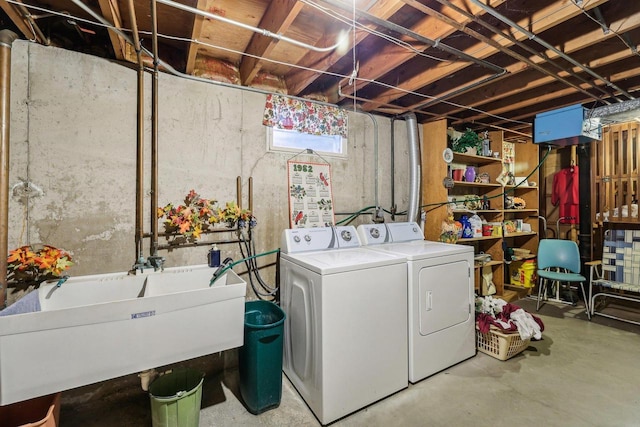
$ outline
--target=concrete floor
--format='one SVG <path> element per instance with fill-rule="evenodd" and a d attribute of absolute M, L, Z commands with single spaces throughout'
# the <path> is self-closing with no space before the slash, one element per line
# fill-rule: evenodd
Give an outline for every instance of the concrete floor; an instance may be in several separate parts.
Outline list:
<path fill-rule="evenodd" d="M 521 354 L 507 361 L 501 361 L 482 353 L 338 421 L 333 426 L 538 426 L 631 426 L 640 424 L 640 398 L 638 380 L 640 376 L 640 327 L 600 317 L 589 322 L 580 308 L 556 303 L 547 303 L 539 313 L 546 327 L 542 340 L 534 342 Z M 209 375 L 204 381 L 200 426 L 319 426 L 318 421 L 284 376 L 281 406 L 257 416 L 249 414 L 239 399 L 237 369 L 227 369 L 216 375 Z M 95 385 L 63 393 L 61 427 L 151 426 L 149 400 L 134 378 L 129 385 L 122 385 L 123 390 L 113 390 L 98 399 L 87 399 L 92 390 L 97 395 L 106 385 Z M 522 300 L 515 303 L 535 313 L 535 301 Z"/>

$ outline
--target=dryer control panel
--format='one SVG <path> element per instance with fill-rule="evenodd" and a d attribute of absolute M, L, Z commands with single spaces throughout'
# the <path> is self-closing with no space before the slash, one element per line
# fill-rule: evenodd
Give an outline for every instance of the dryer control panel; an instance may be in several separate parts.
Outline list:
<path fill-rule="evenodd" d="M 386 243 L 390 242 L 388 230 L 385 224 L 360 224 L 357 229 L 358 233 L 363 245 L 369 245 Z"/>
<path fill-rule="evenodd" d="M 415 222 L 401 222 L 397 223 L 386 223 L 390 237 L 390 241 L 395 242 L 404 242 L 418 240 L 424 240 L 423 232 L 419 225 Z"/>
<path fill-rule="evenodd" d="M 334 229 L 336 236 L 339 248 L 356 247 L 361 246 L 358 234 L 354 226 L 335 226 Z"/>

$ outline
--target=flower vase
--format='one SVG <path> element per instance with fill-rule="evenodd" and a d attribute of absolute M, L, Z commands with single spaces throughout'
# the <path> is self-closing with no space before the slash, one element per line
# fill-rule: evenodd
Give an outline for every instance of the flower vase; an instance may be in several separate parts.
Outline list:
<path fill-rule="evenodd" d="M 473 182 L 475 181 L 476 173 L 475 167 L 471 166 L 467 166 L 464 176 L 466 182 Z"/>

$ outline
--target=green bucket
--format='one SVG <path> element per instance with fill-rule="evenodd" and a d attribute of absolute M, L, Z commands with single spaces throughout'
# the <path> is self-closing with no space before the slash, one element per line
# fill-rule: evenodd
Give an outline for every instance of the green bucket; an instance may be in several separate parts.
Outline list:
<path fill-rule="evenodd" d="M 198 427 L 201 406 L 202 386 L 204 377 L 202 373 L 189 369 L 178 369 L 166 374 L 162 375 L 152 382 L 149 387 L 149 393 L 151 401 L 152 421 L 153 427 Z"/>

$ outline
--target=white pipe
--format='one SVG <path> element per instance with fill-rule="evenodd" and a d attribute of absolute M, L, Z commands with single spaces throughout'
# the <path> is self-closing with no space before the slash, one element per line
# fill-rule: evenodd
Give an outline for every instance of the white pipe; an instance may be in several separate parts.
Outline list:
<path fill-rule="evenodd" d="M 148 388 L 151 382 L 153 381 L 157 374 L 154 368 L 139 372 L 138 376 L 140 379 L 141 383 L 141 387 L 144 392 L 148 391 Z"/>
<path fill-rule="evenodd" d="M 406 122 L 407 128 L 407 134 L 409 142 L 410 184 L 409 205 L 407 213 L 407 221 L 418 221 L 418 217 L 420 190 L 420 181 L 421 177 L 419 151 L 419 141 L 417 129 L 417 119 L 415 113 L 408 113 L 403 116 Z"/>
<path fill-rule="evenodd" d="M 189 6 L 169 0 L 155 0 L 159 3 L 198 15 L 240 27 L 257 33 L 269 37 L 282 41 L 310 50 L 318 52 L 329 52 L 339 47 L 347 36 L 346 35 L 334 45 L 329 47 L 321 48 L 301 42 L 279 34 L 275 34 L 265 29 L 255 27 L 242 23 L 214 14 Z"/>

